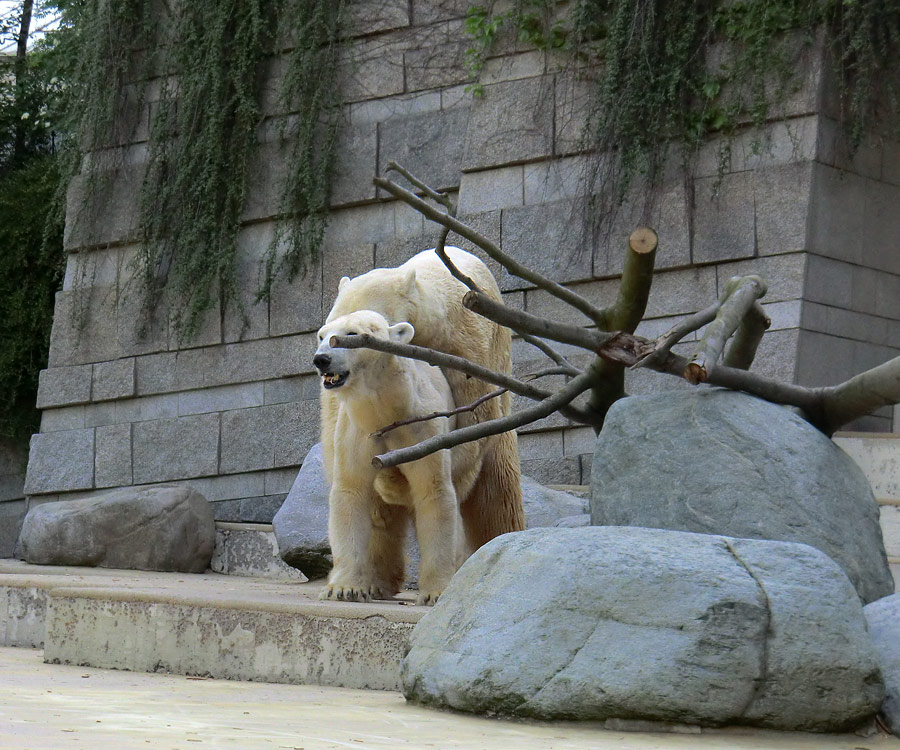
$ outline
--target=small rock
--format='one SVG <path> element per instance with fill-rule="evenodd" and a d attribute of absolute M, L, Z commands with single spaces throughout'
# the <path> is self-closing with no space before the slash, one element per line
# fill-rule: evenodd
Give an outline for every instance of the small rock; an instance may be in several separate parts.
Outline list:
<path fill-rule="evenodd" d="M 560 519 L 589 512 L 589 502 L 585 499 L 562 491 L 551 489 L 540 484 L 529 476 L 522 475 L 521 480 L 523 499 L 527 528 L 555 526 Z"/>
<path fill-rule="evenodd" d="M 221 574 L 251 577 L 261 577 L 274 580 L 304 582 L 308 580 L 301 571 L 284 563 L 278 556 L 277 544 L 273 533 L 270 529 L 253 524 L 240 524 L 216 523 L 216 545 L 210 564 L 211 570 Z"/>
<path fill-rule="evenodd" d="M 578 529 L 534 529 L 498 537 L 481 548 L 463 565 L 435 606 L 413 630 L 410 651 L 400 667 L 403 692 L 408 699 L 444 708 L 547 720 L 634 720 L 710 726 L 747 724 L 779 729 L 828 732 L 853 729 L 875 714 L 885 693 L 859 598 L 843 571 L 823 553 L 806 545 L 627 527 L 589 527 Z"/>
<path fill-rule="evenodd" d="M 867 605 L 864 609 L 868 624 L 869 632 L 879 657 L 885 683 L 886 693 L 880 714 L 885 724 L 895 736 L 900 737 L 900 594 L 894 594 Z"/>
<path fill-rule="evenodd" d="M 150 487 L 128 487 L 100 495 L 73 500 L 47 503 L 33 507 L 25 517 L 19 541 L 19 552 L 25 561 L 33 564 L 82 566 L 200 573 L 208 568 L 215 543 L 215 527 L 212 508 L 205 498 L 195 490 L 183 485 L 159 485 Z"/>

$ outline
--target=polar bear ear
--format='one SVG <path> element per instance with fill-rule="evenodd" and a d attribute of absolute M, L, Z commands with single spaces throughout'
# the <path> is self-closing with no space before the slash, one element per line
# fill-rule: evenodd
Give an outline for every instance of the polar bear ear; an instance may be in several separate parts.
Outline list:
<path fill-rule="evenodd" d="M 409 322 L 401 322 L 389 327 L 388 330 L 389 336 L 392 341 L 405 344 L 410 342 L 414 336 L 415 332 L 414 328 Z"/>
<path fill-rule="evenodd" d="M 351 280 L 348 276 L 345 276 L 340 279 L 339 284 L 339 292 L 343 289 L 346 284 Z"/>
<path fill-rule="evenodd" d="M 410 268 L 406 273 L 404 280 L 403 291 L 407 294 L 411 293 L 416 282 L 416 268 Z"/>

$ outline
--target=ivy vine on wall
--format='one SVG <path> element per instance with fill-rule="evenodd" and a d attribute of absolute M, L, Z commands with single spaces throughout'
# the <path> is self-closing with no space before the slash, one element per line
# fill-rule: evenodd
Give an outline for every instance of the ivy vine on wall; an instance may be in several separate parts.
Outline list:
<path fill-rule="evenodd" d="M 601 173 L 594 175 L 598 185 L 612 186 L 610 200 L 622 201 L 636 180 L 653 186 L 661 176 L 674 145 L 686 159 L 714 132 L 730 136 L 748 125 L 761 126 L 801 84 L 796 80 L 801 56 L 818 34 L 824 35 L 836 73 L 843 123 L 851 150 L 857 147 L 871 123 L 877 101 L 888 102 L 895 113 L 900 99 L 900 63 L 896 51 L 900 38 L 900 2 L 896 0 L 597 0 L 517 0 L 496 13 L 493 4 L 470 7 L 465 26 L 471 42 L 466 58 L 474 83 L 469 87 L 477 96 L 483 92 L 476 79 L 498 37 L 505 33 L 537 48 L 569 55 L 567 66 L 592 84 L 590 112 L 583 142 L 583 150 L 609 156 Z M 720 158 L 729 158 L 727 141 Z"/>
<path fill-rule="evenodd" d="M 172 3 L 168 18 L 160 19 L 160 5 L 149 0 L 89 0 L 69 7 L 81 46 L 94 52 L 74 69 L 73 81 L 83 105 L 62 185 L 81 171 L 88 189 L 71 221 L 96 226 L 105 191 L 125 159 L 117 145 L 131 142 L 148 103 L 151 108 L 146 170 L 140 196 L 139 246 L 135 263 L 147 315 L 154 315 L 164 294 L 171 322 L 182 341 L 190 340 L 208 311 L 240 304 L 236 266 L 237 243 L 253 160 L 257 155 L 264 114 L 261 103 L 268 65 L 281 55 L 286 62 L 279 94 L 279 117 L 269 131 L 285 149 L 287 166 L 281 190 L 279 228 L 261 263 L 259 297 L 268 297 L 274 279 L 282 273 L 292 278 L 314 261 L 324 232 L 329 182 L 339 111 L 336 58 L 345 3 L 340 0 L 227 0 L 215 3 Z M 148 80 L 157 84 L 153 98 L 148 97 Z"/>

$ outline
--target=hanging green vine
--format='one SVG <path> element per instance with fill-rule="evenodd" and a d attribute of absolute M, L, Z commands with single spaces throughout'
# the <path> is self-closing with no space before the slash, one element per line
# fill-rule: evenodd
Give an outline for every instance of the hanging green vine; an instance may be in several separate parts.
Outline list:
<path fill-rule="evenodd" d="M 519 0 L 498 15 L 485 6 L 470 7 L 466 27 L 472 42 L 466 58 L 470 73 L 476 78 L 492 45 L 503 29 L 541 49 L 566 48 L 572 55 L 571 67 L 586 78 L 594 75 L 593 95 L 583 148 L 609 157 L 595 177 L 595 187 L 604 186 L 611 202 L 621 201 L 638 179 L 651 186 L 657 183 L 673 147 L 679 147 L 685 160 L 714 132 L 732 136 L 748 123 L 760 127 L 800 85 L 796 78 L 800 56 L 818 31 L 823 28 L 837 72 L 843 122 L 851 147 L 857 148 L 874 112 L 876 98 L 886 90 L 892 105 L 900 101 L 900 64 L 895 52 L 900 36 L 900 0 L 596 0 L 576 0 L 569 5 L 549 0 Z M 727 145 L 721 158 L 728 159 Z"/>
<path fill-rule="evenodd" d="M 289 152 L 286 159 L 288 168 L 281 194 L 280 214 L 290 219 L 277 225 L 275 237 L 265 256 L 261 272 L 259 299 L 269 298 L 275 277 L 283 271 L 290 280 L 307 270 L 317 259 L 327 223 L 328 190 L 336 149 L 341 100 L 337 78 L 340 37 L 346 5 L 345 0 L 284 0 L 281 15 L 281 30 L 278 37 L 292 40 L 293 45 L 287 54 L 287 67 L 280 91 L 280 108 L 292 115 L 284 119 L 279 135 Z"/>
<path fill-rule="evenodd" d="M 291 278 L 315 260 L 324 232 L 339 108 L 336 75 L 340 23 L 344 2 L 324 0 L 225 0 L 215 3 L 180 3 L 173 6 L 170 17 L 161 23 L 159 6 L 147 0 L 73 0 L 67 7 L 71 27 L 79 32 L 68 43 L 92 54 L 75 64 L 72 77 L 79 94 L 71 100 L 77 109 L 84 104 L 62 186 L 79 173 L 88 187 L 75 221 L 86 221 L 89 227 L 101 220 L 96 207 L 104 205 L 103 190 L 114 186 L 115 170 L 122 166 L 122 150 L 110 147 L 135 141 L 127 113 L 145 110 L 147 80 L 156 75 L 160 89 L 150 127 L 146 172 L 141 191 L 136 277 L 145 303 L 146 321 L 165 307 L 182 342 L 191 339 L 207 312 L 235 304 L 247 320 L 237 290 L 236 263 L 237 243 L 252 161 L 258 157 L 265 67 L 279 53 L 288 61 L 280 96 L 284 114 L 278 134 L 287 164 L 279 205 L 278 231 L 261 264 L 259 298 L 267 297 L 279 273 Z"/>

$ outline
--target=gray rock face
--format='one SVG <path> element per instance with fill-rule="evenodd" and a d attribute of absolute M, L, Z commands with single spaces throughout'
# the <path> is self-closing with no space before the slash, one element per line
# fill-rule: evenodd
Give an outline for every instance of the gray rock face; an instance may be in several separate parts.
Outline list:
<path fill-rule="evenodd" d="M 152 487 L 126 488 L 96 496 L 69 501 L 49 503 L 33 507 L 25 517 L 19 541 L 19 552 L 25 561 L 34 564 L 86 566 L 199 573 L 207 570 L 215 543 L 215 526 L 211 507 L 205 498 L 195 490 L 183 485 L 162 485 Z"/>
<path fill-rule="evenodd" d="M 588 501 L 566 492 L 550 489 L 540 484 L 530 477 L 522 475 L 521 480 L 523 499 L 527 528 L 555 526 L 561 519 L 586 513 L 590 510 Z"/>
<path fill-rule="evenodd" d="M 578 529 L 535 529 L 501 536 L 481 548 L 462 567 L 431 612 L 414 629 L 410 650 L 400 669 L 407 699 L 464 711 L 546 719 L 606 720 L 616 718 L 709 725 L 742 724 L 806 731 L 836 731 L 852 728 L 873 715 L 883 699 L 883 685 L 858 596 L 843 571 L 821 552 L 805 545 L 636 528 L 589 527 Z M 574 562 L 562 570 L 560 560 Z"/>
<path fill-rule="evenodd" d="M 328 538 L 329 486 L 325 474 L 321 443 L 316 443 L 308 452 L 286 499 L 274 517 L 272 523 L 280 556 L 289 565 L 299 569 L 310 579 L 324 577 L 333 566 Z"/>
<path fill-rule="evenodd" d="M 900 594 L 895 594 L 867 605 L 864 609 L 871 637 L 878 655 L 885 684 L 886 694 L 880 713 L 885 723 L 896 736 L 900 737 Z"/>
<path fill-rule="evenodd" d="M 865 603 L 893 593 L 894 588 L 883 544 L 878 507 L 866 478 L 856 464 L 828 438 L 787 409 L 744 394 L 718 389 L 701 389 L 622 399 L 611 408 L 597 442 L 592 467 L 591 516 L 594 525 L 638 526 L 805 543 L 823 551 L 844 569 Z"/>

